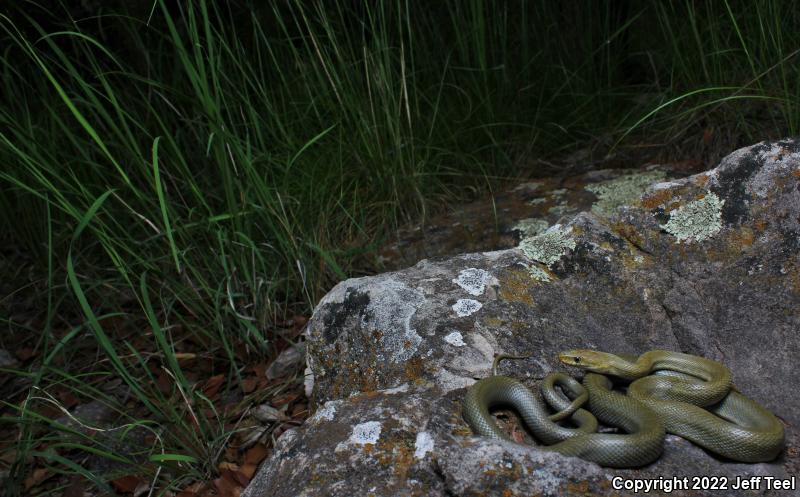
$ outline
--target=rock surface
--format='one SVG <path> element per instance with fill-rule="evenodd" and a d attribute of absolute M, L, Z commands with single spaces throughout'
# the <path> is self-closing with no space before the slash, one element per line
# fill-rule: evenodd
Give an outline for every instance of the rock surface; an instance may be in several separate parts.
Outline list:
<path fill-rule="evenodd" d="M 478 200 L 432 217 L 426 223 L 400 228 L 393 239 L 380 248 L 378 258 L 373 264 L 388 270 L 409 267 L 424 258 L 455 255 L 461 253 L 488 251 L 516 247 L 522 237 L 534 235 L 566 216 L 570 217 L 582 211 L 608 212 L 619 205 L 636 199 L 650 183 L 680 178 L 705 169 L 699 161 L 685 161 L 676 163 L 652 164 L 639 169 L 604 168 L 570 175 L 571 166 L 566 165 L 563 175 L 535 179 L 518 184 L 510 189 L 494 193 L 491 198 Z"/>
<path fill-rule="evenodd" d="M 652 184 L 641 197 L 622 206 L 606 205 L 580 213 L 526 239 L 515 249 L 422 261 L 409 269 L 341 282 L 319 304 L 308 326 L 309 389 L 317 413 L 303 426 L 284 434 L 243 497 L 348 495 L 633 495 L 633 491 L 614 489 L 614 479 L 650 478 L 660 482 L 691 476 L 727 477 L 728 490 L 654 490 L 646 495 L 797 495 L 789 491 L 768 491 L 763 480 L 758 490 L 733 490 L 737 476 L 797 476 L 800 398 L 795 391 L 800 379 L 795 363 L 800 349 L 800 140 L 757 144 L 730 154 L 714 169 L 690 177 Z M 641 469 L 611 470 L 525 445 L 474 438 L 460 416 L 460 399 L 475 379 L 487 376 L 495 353 L 534 354 L 529 359 L 504 363 L 501 371 L 534 386 L 551 370 L 567 370 L 557 362 L 557 352 L 570 348 L 592 348 L 634 355 L 653 348 L 676 350 L 717 359 L 731 368 L 738 389 L 769 408 L 787 424 L 787 451 L 773 463 L 752 465 L 720 460 L 677 437 L 668 437 L 663 456 L 655 463 Z"/>

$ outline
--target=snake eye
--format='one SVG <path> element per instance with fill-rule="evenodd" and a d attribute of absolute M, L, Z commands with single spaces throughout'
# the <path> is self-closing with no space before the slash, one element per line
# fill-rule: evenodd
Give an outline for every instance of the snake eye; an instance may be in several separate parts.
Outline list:
<path fill-rule="evenodd" d="M 580 364 L 581 360 L 581 358 L 579 357 L 574 357 L 573 359 L 576 364 Z"/>

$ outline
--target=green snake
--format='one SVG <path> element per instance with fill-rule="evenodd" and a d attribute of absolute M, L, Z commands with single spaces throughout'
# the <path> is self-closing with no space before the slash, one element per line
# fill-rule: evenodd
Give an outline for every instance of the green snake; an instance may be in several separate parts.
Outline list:
<path fill-rule="evenodd" d="M 733 389 L 731 372 L 719 362 L 689 354 L 660 350 L 654 350 L 642 354 L 635 359 L 591 350 L 573 350 L 559 354 L 562 362 L 595 373 L 606 374 L 633 381 L 628 387 L 627 395 L 646 405 L 658 414 L 667 432 L 680 436 L 718 455 L 737 461 L 753 463 L 771 461 L 782 452 L 785 437 L 783 424 L 770 411 Z"/>
<path fill-rule="evenodd" d="M 784 440 L 783 424 L 768 411 L 732 388 L 730 371 L 718 362 L 692 355 L 669 351 L 655 350 L 633 357 L 582 349 L 563 352 L 559 356 L 560 362 L 587 370 L 583 383 L 589 395 L 588 406 L 604 423 L 622 428 L 628 434 L 587 433 L 580 421 L 573 417 L 583 409 L 577 409 L 578 395 L 573 388 L 564 388 L 577 398 L 568 407 L 566 400 L 551 406 L 562 411 L 556 415 L 548 415 L 544 407 L 524 385 L 510 378 L 497 375 L 493 367 L 493 376 L 480 380 L 468 390 L 463 407 L 464 418 L 477 434 L 493 438 L 508 438 L 494 423 L 488 409 L 501 405 L 515 408 L 536 437 L 549 446 L 541 449 L 586 459 L 609 467 L 632 467 L 645 465 L 657 459 L 662 450 L 665 431 L 681 436 L 711 451 L 734 460 L 746 462 L 759 462 L 772 460 L 782 451 Z M 611 382 L 604 374 L 632 381 L 626 395 L 611 391 Z M 564 433 L 564 428 L 553 422 L 553 418 L 561 418 L 570 413 L 579 429 Z"/>
<path fill-rule="evenodd" d="M 530 390 L 520 382 L 509 377 L 496 375 L 496 362 L 505 356 L 499 356 L 495 361 L 492 376 L 480 380 L 469 389 L 463 403 L 463 414 L 467 422 L 477 434 L 492 438 L 509 440 L 508 436 L 497 427 L 489 411 L 492 407 L 505 406 L 514 408 L 536 437 L 546 445 L 542 450 L 555 452 L 567 456 L 573 456 L 611 467 L 632 467 L 645 465 L 657 459 L 662 452 L 665 433 L 663 426 L 655 414 L 630 397 L 611 391 L 611 381 L 603 375 L 589 373 L 584 377 L 583 386 L 588 393 L 588 407 L 602 422 L 622 428 L 627 434 L 594 433 L 598 423 L 590 413 L 582 409 L 576 409 L 577 404 L 562 398 L 560 404 L 552 390 L 552 385 L 559 384 L 578 399 L 582 392 L 581 385 L 564 373 L 552 373 L 545 377 L 543 394 L 555 409 L 562 410 L 557 414 L 550 416 L 544 406 Z M 578 427 L 574 429 L 561 426 L 554 421 L 574 410 L 571 419 Z"/>

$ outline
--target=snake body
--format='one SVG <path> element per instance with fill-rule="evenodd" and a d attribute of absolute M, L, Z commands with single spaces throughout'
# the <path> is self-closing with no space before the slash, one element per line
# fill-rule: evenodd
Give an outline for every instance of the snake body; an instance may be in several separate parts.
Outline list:
<path fill-rule="evenodd" d="M 514 408 L 536 437 L 548 446 L 541 449 L 596 462 L 602 466 L 617 467 L 632 467 L 645 465 L 658 458 L 663 449 L 664 427 L 654 413 L 634 399 L 611 391 L 611 381 L 604 376 L 590 373 L 585 376 L 583 386 L 588 392 L 588 407 L 602 422 L 622 428 L 627 434 L 594 433 L 598 424 L 584 409 L 577 409 L 571 418 L 579 427 L 575 429 L 567 428 L 555 423 L 542 404 L 530 390 L 517 380 L 504 376 L 494 375 L 479 381 L 469 389 L 463 403 L 463 414 L 467 422 L 477 434 L 491 438 L 508 440 L 507 436 L 495 424 L 489 410 L 502 405 Z M 554 405 L 555 409 L 569 410 L 566 399 L 561 403 Z M 545 384 L 551 384 L 559 379 L 552 374 L 545 378 Z"/>
<path fill-rule="evenodd" d="M 663 423 L 667 432 L 680 436 L 710 451 L 733 460 L 752 463 L 771 461 L 783 450 L 785 436 L 782 423 L 762 406 L 733 389 L 730 371 L 721 363 L 697 356 L 664 350 L 655 350 L 644 353 L 634 360 L 603 352 L 588 350 L 575 350 L 562 353 L 560 357 L 562 362 L 596 373 L 608 374 L 632 381 L 626 393 L 656 412 Z"/>

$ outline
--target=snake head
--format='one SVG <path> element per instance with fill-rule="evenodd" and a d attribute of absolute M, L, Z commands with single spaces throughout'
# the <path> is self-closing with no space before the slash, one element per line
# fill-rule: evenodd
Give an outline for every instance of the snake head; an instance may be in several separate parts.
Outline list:
<path fill-rule="evenodd" d="M 598 373 L 613 373 L 613 362 L 609 359 L 614 356 L 608 353 L 586 349 L 574 349 L 559 353 L 559 360 L 564 364 L 590 371 Z"/>

